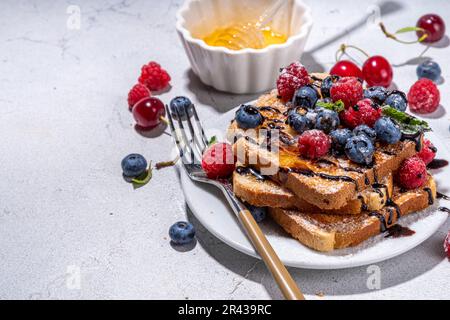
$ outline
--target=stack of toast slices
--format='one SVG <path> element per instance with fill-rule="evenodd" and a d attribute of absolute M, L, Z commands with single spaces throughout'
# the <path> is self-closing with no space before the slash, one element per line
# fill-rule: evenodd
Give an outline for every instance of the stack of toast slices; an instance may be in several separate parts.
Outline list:
<path fill-rule="evenodd" d="M 267 207 L 271 217 L 288 233 L 303 244 L 315 250 L 325 252 L 357 245 L 369 238 L 384 232 L 395 225 L 400 217 L 426 208 L 432 204 L 436 197 L 436 183 L 430 174 L 425 185 L 416 190 L 404 190 L 394 183 L 396 172 L 403 161 L 420 151 L 422 136 L 412 140 L 404 139 L 393 145 L 376 144 L 373 163 L 369 166 L 355 164 L 343 156 L 332 155 L 314 161 L 300 157 L 296 143 L 298 134 L 290 128 L 286 121 L 289 105 L 281 101 L 275 90 L 258 98 L 255 106 L 264 117 L 263 123 L 257 129 L 245 130 L 238 127 L 236 121 L 232 121 L 228 129 L 228 138 L 232 143 L 238 162 L 233 177 L 233 187 L 235 195 L 248 204 L 260 207 Z M 265 133 L 272 129 L 278 129 L 279 137 L 276 142 L 267 135 L 257 135 L 261 129 L 266 129 Z M 312 74 L 313 82 L 321 81 L 327 74 Z M 270 167 L 277 170 L 264 170 Z"/>

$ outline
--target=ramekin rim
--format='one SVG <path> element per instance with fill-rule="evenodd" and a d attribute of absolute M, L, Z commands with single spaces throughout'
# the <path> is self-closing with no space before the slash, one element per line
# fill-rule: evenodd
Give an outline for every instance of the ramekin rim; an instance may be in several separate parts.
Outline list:
<path fill-rule="evenodd" d="M 306 37 L 308 34 L 313 24 L 313 21 L 310 7 L 300 0 L 294 0 L 297 5 L 301 6 L 305 10 L 302 17 L 306 20 L 301 25 L 299 33 L 289 37 L 285 43 L 279 44 L 273 44 L 261 49 L 248 48 L 237 50 L 232 50 L 225 47 L 221 47 L 211 46 L 201 39 L 193 37 L 190 31 L 183 26 L 186 20 L 183 14 L 190 9 L 191 3 L 200 1 L 202 0 L 186 0 L 183 5 L 178 11 L 176 15 L 177 22 L 176 23 L 176 28 L 186 41 L 197 44 L 206 50 L 224 53 L 232 55 L 238 55 L 251 53 L 252 54 L 263 54 L 273 50 L 279 50 L 290 47 L 293 43 Z"/>

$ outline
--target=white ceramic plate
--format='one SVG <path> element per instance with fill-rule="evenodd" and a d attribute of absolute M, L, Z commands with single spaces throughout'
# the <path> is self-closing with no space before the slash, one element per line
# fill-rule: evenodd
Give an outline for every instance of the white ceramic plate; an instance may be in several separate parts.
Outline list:
<path fill-rule="evenodd" d="M 401 218 L 400 224 L 408 226 L 416 232 L 413 236 L 399 238 L 384 238 L 384 234 L 370 239 L 356 247 L 325 253 L 317 252 L 306 247 L 288 235 L 277 225 L 269 219 L 260 224 L 262 229 L 282 261 L 288 266 L 315 269 L 336 269 L 360 266 L 374 263 L 392 258 L 408 251 L 420 244 L 434 234 L 447 219 L 447 213 L 437 211 L 437 204 L 425 211 Z M 180 170 L 182 187 L 188 205 L 198 220 L 215 236 L 232 247 L 251 256 L 259 257 L 242 230 L 240 225 L 221 192 L 213 187 L 191 181 L 184 170 Z M 222 134 L 222 139 L 226 129 L 234 115 L 235 110 L 231 110 L 209 125 L 206 131 L 209 136 Z M 433 172 L 440 191 L 447 194 L 450 190 L 448 170 L 440 169 Z M 431 133 L 427 135 L 439 150 L 437 157 L 449 159 L 441 140 Z"/>

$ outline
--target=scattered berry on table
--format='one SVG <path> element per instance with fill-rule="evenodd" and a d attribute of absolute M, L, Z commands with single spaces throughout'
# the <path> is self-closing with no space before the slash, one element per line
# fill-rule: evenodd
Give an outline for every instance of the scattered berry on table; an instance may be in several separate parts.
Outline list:
<path fill-rule="evenodd" d="M 160 99 L 153 97 L 149 97 L 141 100 L 133 107 L 132 112 L 137 124 L 140 128 L 145 130 L 149 130 L 157 126 L 161 123 L 161 118 L 165 116 L 165 110 L 164 105 Z"/>
<path fill-rule="evenodd" d="M 416 156 L 414 156 L 405 160 L 404 160 L 400 167 L 398 172 L 399 182 L 402 187 L 408 189 L 413 189 L 423 186 L 427 179 L 427 173 L 426 166 L 422 159 Z"/>
<path fill-rule="evenodd" d="M 397 90 L 394 90 L 389 94 L 384 102 L 384 105 L 388 105 L 400 111 L 405 111 L 407 107 L 408 101 L 405 93 Z"/>
<path fill-rule="evenodd" d="M 170 105 L 170 109 L 173 116 L 177 118 L 177 110 L 181 118 L 187 117 L 186 116 L 186 115 L 191 116 L 193 112 L 192 109 L 192 105 L 193 105 L 190 99 L 186 97 L 182 96 L 178 96 L 171 100 Z"/>
<path fill-rule="evenodd" d="M 131 178 L 139 177 L 141 175 L 147 170 L 148 165 L 146 160 L 142 155 L 138 154 L 129 154 L 122 160 L 121 165 L 124 177 L 125 176 Z"/>
<path fill-rule="evenodd" d="M 439 90 L 433 81 L 423 78 L 414 83 L 410 89 L 407 97 L 409 105 L 411 111 L 424 114 L 434 112 L 438 108 L 440 101 L 440 94 Z"/>
<path fill-rule="evenodd" d="M 229 176 L 233 173 L 235 166 L 235 157 L 233 153 L 232 146 L 227 143 L 216 143 L 207 148 L 203 155 L 202 160 L 202 167 L 208 177 L 212 179 L 225 178 Z"/>
<path fill-rule="evenodd" d="M 314 108 L 316 102 L 317 102 L 318 98 L 318 94 L 316 90 L 310 85 L 305 85 L 307 86 L 303 86 L 297 90 L 296 91 L 292 100 L 293 105 L 296 107 L 304 107 L 309 109 Z"/>
<path fill-rule="evenodd" d="M 351 130 L 347 128 L 342 128 L 344 129 L 339 129 L 333 130 L 330 134 L 331 140 L 332 138 L 332 143 L 333 151 L 338 154 L 342 154 L 344 151 L 345 146 L 347 142 L 353 135 L 352 131 Z"/>
<path fill-rule="evenodd" d="M 432 162 L 433 159 L 435 158 L 437 150 L 430 140 L 424 138 L 422 150 L 418 153 L 417 152 L 417 156 L 423 160 L 426 165 L 427 165 Z"/>
<path fill-rule="evenodd" d="M 195 227 L 189 222 L 179 221 L 172 225 L 169 230 L 169 234 L 171 241 L 175 244 L 180 245 L 187 244 L 193 241 L 195 236 Z"/>
<path fill-rule="evenodd" d="M 427 39 L 426 37 L 423 42 L 430 43 L 436 42 L 442 39 L 445 34 L 445 29 L 446 29 L 444 20 L 438 15 L 434 14 L 427 14 L 418 19 L 416 26 L 423 29 L 427 35 Z M 423 31 L 417 31 L 418 38 L 422 37 L 424 33 Z"/>
<path fill-rule="evenodd" d="M 252 215 L 256 222 L 262 222 L 265 218 L 267 214 L 267 208 L 265 207 L 258 207 L 248 204 L 246 204 L 247 209 L 250 211 Z"/>
<path fill-rule="evenodd" d="M 416 70 L 418 78 L 427 78 L 435 82 L 439 80 L 441 76 L 441 69 L 438 63 L 435 62 L 431 60 L 428 60 L 424 62 L 420 64 L 419 64 Z"/>
<path fill-rule="evenodd" d="M 351 61 L 347 60 L 339 60 L 331 69 L 329 74 L 344 77 L 355 77 L 361 79 L 363 79 L 363 74 L 361 70 L 356 64 Z"/>
<path fill-rule="evenodd" d="M 142 67 L 140 76 L 138 81 L 146 86 L 149 90 L 154 91 L 159 91 L 164 89 L 168 86 L 171 79 L 170 75 L 157 63 L 152 61 Z"/>
<path fill-rule="evenodd" d="M 366 125 L 359 125 L 353 130 L 353 134 L 356 136 L 360 135 L 364 135 L 371 140 L 372 143 L 376 143 L 375 142 L 377 135 L 376 131 Z"/>
<path fill-rule="evenodd" d="M 331 97 L 330 96 L 330 90 L 334 83 L 338 81 L 340 78 L 339 76 L 335 75 L 329 75 L 331 76 L 327 76 L 322 82 L 321 87 L 321 91 L 322 97 L 327 98 Z"/>
<path fill-rule="evenodd" d="M 347 126 L 352 129 L 360 125 L 364 124 L 370 127 L 373 127 L 375 123 L 381 116 L 382 112 L 381 108 L 370 99 L 364 99 L 359 101 L 358 101 L 356 105 L 347 109 L 340 113 L 341 121 Z"/>
<path fill-rule="evenodd" d="M 362 84 L 357 78 L 353 77 L 342 77 L 331 87 L 330 92 L 331 97 L 334 102 L 340 100 L 345 104 L 345 108 L 349 108 L 354 105 L 363 98 L 363 89 Z"/>
<path fill-rule="evenodd" d="M 302 115 L 296 112 L 294 112 L 288 115 L 287 121 L 288 125 L 298 133 L 302 133 L 307 130 L 311 128 L 312 124 L 311 125 L 311 120 L 304 115 Z"/>
<path fill-rule="evenodd" d="M 241 105 L 239 109 L 237 110 L 235 115 L 235 119 L 237 123 L 240 128 L 245 129 L 255 128 L 262 124 L 264 120 L 263 116 L 261 114 L 257 108 L 251 105 Z"/>
<path fill-rule="evenodd" d="M 374 86 L 368 88 L 364 90 L 364 98 L 368 98 L 380 105 L 382 105 L 386 99 L 388 95 L 387 89 L 381 86 Z"/>
<path fill-rule="evenodd" d="M 300 62 L 295 62 L 283 69 L 280 75 L 277 80 L 277 87 L 278 93 L 284 101 L 290 101 L 293 97 L 296 90 L 303 86 L 307 85 L 309 82 L 309 77 L 308 73 L 306 69 Z"/>
<path fill-rule="evenodd" d="M 318 130 L 308 130 L 298 137 L 298 144 L 299 150 L 301 155 L 310 159 L 316 159 L 321 157 L 327 154 L 331 146 L 331 138 L 322 131 Z"/>
<path fill-rule="evenodd" d="M 128 96 L 128 100 L 129 110 L 131 111 L 134 105 L 138 102 L 143 99 L 151 96 L 151 92 L 150 91 L 147 87 L 142 84 L 138 84 L 134 85 L 132 89 L 129 91 Z"/>
<path fill-rule="evenodd" d="M 316 129 L 324 131 L 325 133 L 329 133 L 331 131 L 335 129 L 340 125 L 340 121 L 339 117 L 337 113 L 331 110 L 326 109 L 322 109 L 324 110 L 319 111 L 317 115 L 315 126 Z"/>
<path fill-rule="evenodd" d="M 368 137 L 364 135 L 357 135 L 359 136 L 354 136 L 350 138 L 347 142 L 345 146 L 345 152 L 348 158 L 355 163 L 368 165 L 372 163 L 373 159 L 373 155 L 375 150 L 374 145 Z"/>
<path fill-rule="evenodd" d="M 376 132 L 377 138 L 381 141 L 389 144 L 393 144 L 398 142 L 401 138 L 402 135 L 399 126 L 390 119 L 391 118 L 385 117 L 381 117 L 380 119 L 375 122 L 374 128 Z"/>
<path fill-rule="evenodd" d="M 389 63 L 387 59 L 381 56 L 372 56 L 366 60 L 363 66 L 362 70 L 364 79 L 367 83 L 369 87 L 378 86 L 389 87 L 392 82 L 393 76 L 393 72 L 391 64 Z"/>
<path fill-rule="evenodd" d="M 443 243 L 445 253 L 446 253 L 448 258 L 450 259 L 450 231 L 449 231 L 444 241 L 444 245 Z"/>

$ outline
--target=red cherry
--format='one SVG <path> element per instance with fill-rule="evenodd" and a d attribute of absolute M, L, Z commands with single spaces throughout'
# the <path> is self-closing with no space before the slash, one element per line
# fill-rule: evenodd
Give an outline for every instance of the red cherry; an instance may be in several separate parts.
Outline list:
<path fill-rule="evenodd" d="M 165 117 L 165 110 L 164 105 L 160 99 L 153 97 L 149 97 L 141 100 L 133 107 L 132 113 L 135 119 L 138 126 L 143 129 L 148 130 L 153 128 L 157 126 L 161 123 L 161 117 Z"/>
<path fill-rule="evenodd" d="M 363 74 L 360 68 L 354 63 L 348 60 L 340 60 L 334 65 L 330 71 L 331 76 L 332 75 L 336 75 L 342 77 L 356 77 L 362 79 L 363 79 Z"/>
<path fill-rule="evenodd" d="M 369 87 L 376 86 L 382 86 L 387 88 L 391 84 L 393 77 L 393 71 L 391 66 L 389 62 L 384 57 L 380 56 L 372 56 L 366 60 L 363 66 L 362 71 L 364 79 L 367 83 Z"/>
<path fill-rule="evenodd" d="M 445 33 L 445 23 L 442 18 L 438 15 L 434 14 L 426 14 L 419 19 L 416 25 L 418 27 L 426 30 L 425 32 L 428 36 L 422 41 L 429 43 L 436 42 L 442 39 Z M 424 32 L 420 31 L 417 31 L 417 35 L 420 39 Z"/>

